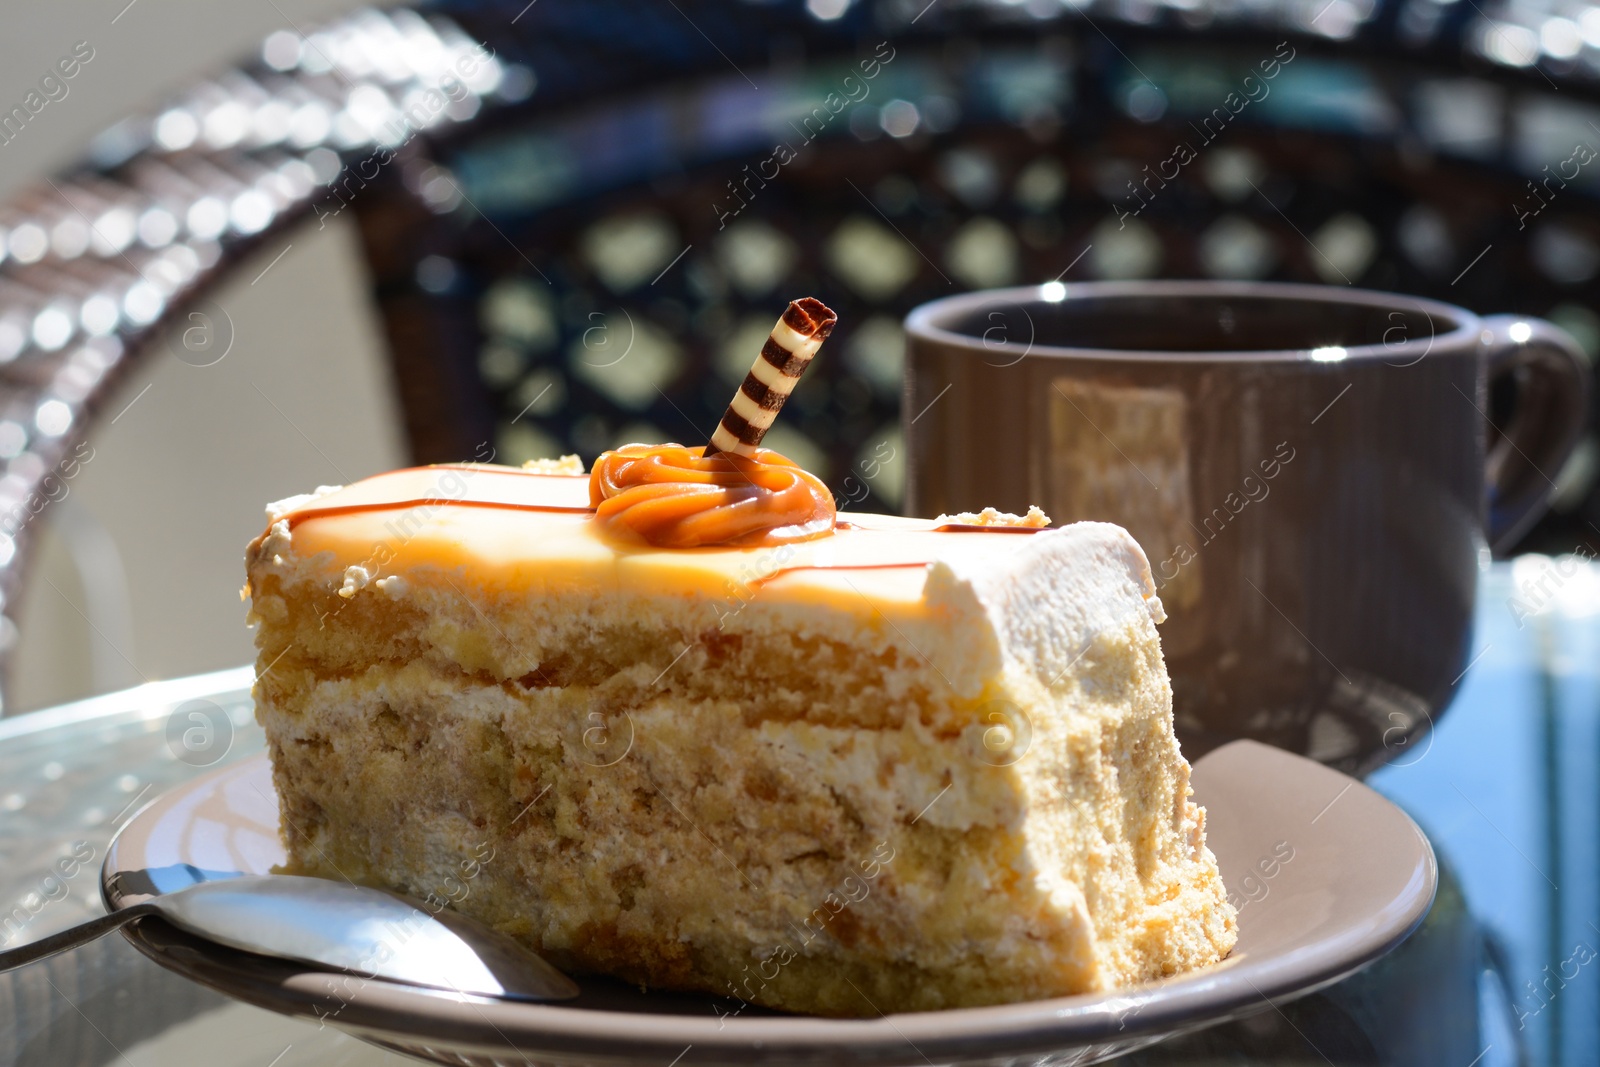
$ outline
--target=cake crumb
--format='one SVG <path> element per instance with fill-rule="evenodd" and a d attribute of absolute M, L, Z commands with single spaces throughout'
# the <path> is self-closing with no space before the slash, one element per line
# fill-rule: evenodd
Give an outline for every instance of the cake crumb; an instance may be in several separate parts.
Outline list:
<path fill-rule="evenodd" d="M 275 524 L 286 515 L 309 505 L 318 499 L 340 491 L 344 487 L 323 485 L 318 487 L 311 493 L 299 494 L 277 501 L 269 503 L 266 507 L 266 514 L 269 525 Z"/>
<path fill-rule="evenodd" d="M 378 579 L 374 584 L 377 589 L 384 593 L 391 599 L 399 599 L 407 593 L 408 587 L 404 577 L 397 575 Z"/>
<path fill-rule="evenodd" d="M 522 469 L 536 474 L 582 476 L 589 472 L 578 454 L 562 455 L 559 459 L 542 458 L 525 461 L 522 465 Z"/>
<path fill-rule="evenodd" d="M 287 520 L 280 518 L 273 522 L 267 533 L 255 548 L 259 558 L 270 558 L 276 567 L 282 567 L 285 554 L 292 554 L 292 534 Z"/>
<path fill-rule="evenodd" d="M 338 592 L 339 596 L 346 599 L 352 598 L 371 581 L 371 573 L 364 567 L 360 565 L 350 565 L 344 572 L 343 583 Z"/>
<path fill-rule="evenodd" d="M 933 521 L 937 524 L 1003 527 L 1043 528 L 1051 524 L 1051 519 L 1037 505 L 1032 505 L 1024 516 L 999 511 L 991 506 L 978 513 L 966 512 L 955 514 L 943 514 Z"/>

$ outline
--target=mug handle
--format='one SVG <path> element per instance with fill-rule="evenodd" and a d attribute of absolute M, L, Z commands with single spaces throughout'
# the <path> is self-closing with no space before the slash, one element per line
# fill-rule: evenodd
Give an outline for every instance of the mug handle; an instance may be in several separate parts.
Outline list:
<path fill-rule="evenodd" d="M 1515 411 L 1487 452 L 1486 470 L 1489 498 L 1488 539 L 1496 555 L 1508 550 L 1543 513 L 1555 489 L 1554 478 L 1579 440 L 1588 416 L 1590 373 L 1581 347 L 1567 332 L 1542 319 L 1513 315 L 1485 316 L 1482 338 L 1487 348 L 1487 373 L 1490 380 L 1514 374 L 1519 388 Z"/>

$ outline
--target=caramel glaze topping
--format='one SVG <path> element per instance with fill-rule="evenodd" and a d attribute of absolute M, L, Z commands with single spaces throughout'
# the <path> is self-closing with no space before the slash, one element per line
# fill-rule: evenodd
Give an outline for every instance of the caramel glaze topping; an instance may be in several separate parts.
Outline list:
<path fill-rule="evenodd" d="M 348 563 L 370 549 L 370 557 L 389 559 L 426 540 L 434 525 L 461 511 L 544 514 L 552 521 L 548 530 L 537 525 L 505 542 L 489 542 L 496 553 L 522 537 L 542 538 L 544 532 L 570 537 L 565 531 L 590 530 L 604 540 L 616 541 L 589 502 L 595 489 L 590 475 L 545 473 L 485 465 L 453 464 L 389 472 L 344 488 L 276 516 L 293 530 L 310 525 L 305 551 L 311 556 L 329 552 Z M 708 468 L 719 466 L 725 478 L 737 478 L 738 487 L 719 486 L 706 470 L 688 472 L 703 480 L 688 487 L 710 493 L 749 496 L 764 484 L 772 494 L 774 479 L 791 478 L 802 501 L 813 491 L 825 507 L 814 521 L 795 523 L 805 530 L 757 525 L 744 544 L 759 548 L 770 537 L 822 537 L 837 530 L 840 543 L 815 559 L 803 558 L 751 579 L 742 575 L 739 580 L 760 588 L 789 574 L 824 571 L 903 573 L 927 569 L 937 555 L 924 536 L 1045 533 L 1042 528 L 946 524 L 909 529 L 897 521 L 887 528 L 870 515 L 832 516 L 826 489 L 779 456 L 755 472 L 765 457 L 743 461 L 748 480 L 732 466 L 743 457 L 717 456 L 708 462 L 679 447 L 680 460 Z M 605 461 L 613 496 L 601 504 L 616 509 L 623 492 L 651 488 L 639 473 L 619 478 L 619 467 L 655 450 L 634 445 L 632 458 L 624 454 Z M 384 571 L 397 573 L 416 563 L 457 559 L 445 549 L 424 548 Z M 881 538 L 913 537 L 917 547 L 886 554 L 875 546 Z M 460 544 L 470 526 L 445 526 L 443 545 Z M 621 533 L 642 548 L 653 547 L 626 528 Z M 683 481 L 685 472 L 667 469 L 661 475 Z M 252 555 L 270 533 L 268 529 L 252 543 Z M 731 503 L 712 503 L 712 508 L 731 508 Z M 712 521 L 725 524 L 733 520 L 724 515 Z M 659 456 L 652 462 L 659 468 L 665 464 Z"/>
<path fill-rule="evenodd" d="M 631 444 L 603 454 L 594 463 L 590 477 L 590 499 L 598 520 L 611 532 L 665 549 L 719 545 L 776 545 L 818 538 L 832 533 L 836 516 L 834 499 L 821 481 L 775 451 L 758 448 L 752 458 L 726 452 L 704 457 L 704 447 Z"/>

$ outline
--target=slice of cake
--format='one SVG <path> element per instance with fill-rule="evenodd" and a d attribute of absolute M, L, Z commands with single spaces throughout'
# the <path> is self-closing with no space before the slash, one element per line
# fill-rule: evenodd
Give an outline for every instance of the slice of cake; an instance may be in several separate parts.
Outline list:
<path fill-rule="evenodd" d="M 849 1016 L 1007 1002 L 1119 987 L 1218 962 L 1233 947 L 1236 929 L 1177 744 L 1156 625 L 1164 618 L 1144 553 L 1122 528 L 1093 522 L 1052 529 L 990 513 L 932 521 L 870 516 L 819 517 L 826 489 L 774 458 L 626 449 L 603 458 L 592 480 L 575 463 L 528 470 L 470 465 L 403 470 L 275 505 L 247 556 L 252 616 L 258 623 L 257 716 L 267 732 L 291 868 L 439 897 L 521 939 L 561 968 L 807 1012 Z M 751 508 L 781 510 L 765 531 L 747 521 Z"/>

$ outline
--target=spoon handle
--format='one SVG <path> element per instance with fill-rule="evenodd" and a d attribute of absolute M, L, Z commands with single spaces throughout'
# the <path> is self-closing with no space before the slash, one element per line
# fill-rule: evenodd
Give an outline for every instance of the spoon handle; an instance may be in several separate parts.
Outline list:
<path fill-rule="evenodd" d="M 100 917 L 9 950 L 0 951 L 0 972 L 6 972 L 88 943 L 136 919 L 156 913 L 157 909 L 147 904 L 139 904 Z"/>

